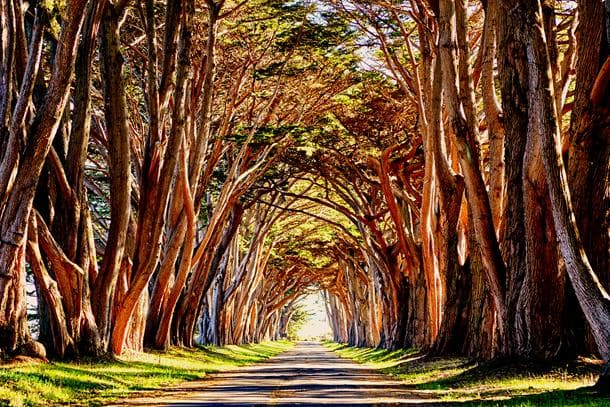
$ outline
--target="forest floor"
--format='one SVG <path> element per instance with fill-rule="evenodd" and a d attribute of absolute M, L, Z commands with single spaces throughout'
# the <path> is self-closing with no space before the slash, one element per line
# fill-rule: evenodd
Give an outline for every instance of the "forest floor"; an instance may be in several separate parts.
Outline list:
<path fill-rule="evenodd" d="M 412 349 L 391 351 L 374 348 L 357 348 L 331 342 L 324 345 L 341 357 L 355 361 L 399 380 L 410 389 L 428 397 L 430 402 L 441 405 L 490 406 L 610 406 L 610 399 L 595 394 L 591 389 L 602 366 L 595 361 L 580 360 L 562 364 L 502 363 L 475 364 L 462 357 L 427 357 Z"/>
<path fill-rule="evenodd" d="M 294 344 L 286 341 L 238 346 L 212 347 L 203 347 L 191 350 L 174 348 L 168 352 L 134 353 L 116 360 L 96 360 L 73 362 L 29 363 L 5 365 L 0 364 L 0 406 L 98 405 L 106 404 L 136 392 L 155 391 L 189 381 L 202 379 L 211 373 L 227 370 L 262 361 L 292 348 Z"/>

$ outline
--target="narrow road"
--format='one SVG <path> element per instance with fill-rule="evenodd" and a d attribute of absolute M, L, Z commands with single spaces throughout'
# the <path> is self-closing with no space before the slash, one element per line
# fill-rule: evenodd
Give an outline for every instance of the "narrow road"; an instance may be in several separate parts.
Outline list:
<path fill-rule="evenodd" d="M 153 397 L 125 400 L 123 405 L 140 406 L 160 405 L 167 406 L 282 406 L 337 406 L 424 405 L 429 406 L 434 401 L 422 397 L 422 395 L 385 375 L 337 356 L 318 343 L 300 343 L 291 350 L 262 363 L 231 371 L 214 374 L 204 381 L 191 382 L 176 388 L 167 389 Z"/>

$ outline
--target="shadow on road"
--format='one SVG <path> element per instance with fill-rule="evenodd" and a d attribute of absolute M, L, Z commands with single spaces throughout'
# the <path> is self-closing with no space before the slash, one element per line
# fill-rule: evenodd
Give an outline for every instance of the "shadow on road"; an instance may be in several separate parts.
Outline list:
<path fill-rule="evenodd" d="M 161 394 L 154 396 L 128 400 L 123 405 L 133 405 L 148 406 L 152 405 L 191 406 L 265 406 L 270 405 L 283 407 L 294 406 L 362 406 L 395 405 L 429 405 L 434 402 L 425 396 L 425 391 L 416 391 L 384 375 L 350 361 L 340 358 L 317 343 L 300 343 L 292 350 L 263 363 L 233 371 L 218 373 L 204 381 L 186 383 L 182 386 L 163 390 Z"/>

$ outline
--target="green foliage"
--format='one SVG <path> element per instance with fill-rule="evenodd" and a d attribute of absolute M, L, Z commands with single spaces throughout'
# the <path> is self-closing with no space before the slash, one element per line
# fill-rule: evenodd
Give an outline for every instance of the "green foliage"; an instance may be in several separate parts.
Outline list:
<path fill-rule="evenodd" d="M 413 349 L 391 351 L 379 348 L 356 348 L 328 341 L 325 345 L 342 357 L 362 363 L 395 377 L 414 389 L 445 403 L 456 403 L 469 406 L 610 406 L 610 398 L 600 396 L 593 393 L 589 388 L 595 381 L 599 367 L 578 363 L 565 366 L 543 364 L 511 362 L 505 363 L 501 362 L 482 364 L 471 363 L 464 357 L 425 357 Z"/>
<path fill-rule="evenodd" d="M 231 345 L 220 348 L 208 346 L 192 350 L 180 348 L 175 348 L 166 353 L 139 353 L 114 361 L 96 361 L 73 363 L 26 364 L 10 367 L 0 367 L 0 405 L 13 406 L 46 406 L 52 404 L 100 405 L 141 390 L 154 390 L 189 380 L 201 379 L 209 373 L 228 368 L 259 362 L 282 352 L 292 347 L 292 343 L 284 341 L 239 346 Z"/>
<path fill-rule="evenodd" d="M 356 32 L 347 20 L 338 14 L 325 11 L 320 4 L 299 0 L 295 1 L 273 0 L 255 0 L 248 3 L 248 11 L 243 13 L 244 17 L 225 23 L 232 34 L 218 40 L 228 49 L 240 49 L 247 43 L 251 51 L 255 43 L 261 51 L 260 56 L 252 73 L 252 78 L 260 82 L 268 81 L 271 86 L 275 86 L 279 78 L 303 79 L 324 70 L 326 74 L 334 77 L 357 71 L 359 58 L 353 51 L 352 46 L 355 42 Z M 258 97 L 265 99 L 271 97 L 273 92 L 257 92 Z"/>

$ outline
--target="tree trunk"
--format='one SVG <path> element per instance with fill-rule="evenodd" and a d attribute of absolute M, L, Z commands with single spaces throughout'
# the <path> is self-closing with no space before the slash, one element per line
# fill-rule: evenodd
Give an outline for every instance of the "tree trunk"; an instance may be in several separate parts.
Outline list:
<path fill-rule="evenodd" d="M 469 253 L 467 261 L 464 267 L 464 271 L 470 273 L 470 286 L 468 302 L 468 311 L 465 324 L 466 324 L 464 335 L 466 340 L 463 346 L 463 353 L 472 358 L 484 360 L 488 360 L 493 357 L 496 346 L 495 342 L 497 338 L 494 337 L 495 314 L 493 308 L 493 302 L 487 286 L 485 274 L 480 252 L 474 230 L 470 227 L 467 232 L 468 249 Z"/>
<path fill-rule="evenodd" d="M 89 139 L 91 116 L 91 101 L 90 92 L 93 55 L 96 48 L 97 31 L 104 7 L 104 2 L 88 4 L 76 62 L 75 84 L 72 97 L 74 106 L 67 147 L 63 147 L 58 155 L 53 151 L 49 161 L 55 176 L 52 185 L 58 185 L 60 193 L 50 194 L 55 201 L 54 205 L 55 213 L 50 224 L 53 234 L 48 238 L 55 240 L 66 258 L 82 269 L 76 278 L 71 279 L 67 293 L 63 293 L 62 297 L 64 301 L 69 297 L 73 297 L 73 302 L 80 305 L 74 308 L 74 313 L 65 316 L 71 322 L 69 332 L 75 348 L 62 350 L 63 355 L 80 356 L 97 356 L 104 351 L 96 322 L 92 311 L 90 294 L 91 278 L 97 275 L 97 258 L 95 246 L 91 237 L 92 227 L 89 215 L 88 199 L 84 184 L 84 170 Z M 50 198 L 46 197 L 37 199 L 36 206 Z M 44 252 L 48 259 L 53 254 Z M 56 351 L 62 347 L 53 345 Z M 40 282 L 43 287 L 48 287 L 46 283 Z M 41 224 L 39 230 L 47 226 Z M 58 303 L 63 307 L 63 302 Z"/>
<path fill-rule="evenodd" d="M 0 273 L 9 276 L 15 273 L 13 268 L 17 266 L 23 253 L 27 224 L 35 195 L 37 182 L 50 149 L 68 99 L 69 87 L 72 76 L 74 62 L 80 29 L 84 20 L 86 0 L 72 0 L 67 4 L 66 9 L 69 13 L 60 34 L 54 62 L 54 67 L 44 103 L 37 115 L 31 127 L 29 141 L 26 147 L 13 184 L 0 219 Z M 4 296 L 4 290 L 0 282 L 0 299 Z M 2 178 L 12 176 L 8 173 L 0 174 Z"/>
<path fill-rule="evenodd" d="M 123 77 L 123 58 L 120 51 L 120 31 L 119 23 L 124 10 L 108 6 L 102 22 L 102 33 L 100 53 L 104 83 L 104 110 L 108 143 L 108 149 L 110 173 L 110 211 L 111 223 L 104 255 L 99 273 L 94 283 L 93 309 L 104 343 L 108 343 L 110 336 L 112 303 L 114 291 L 123 259 L 131 206 L 131 158 L 126 100 L 126 86 Z"/>
<path fill-rule="evenodd" d="M 540 2 L 537 7 L 524 8 L 529 21 L 533 23 L 529 31 L 530 35 L 526 44 L 529 65 L 537 68 L 530 72 L 529 85 L 531 103 L 529 128 L 533 137 L 539 137 L 542 148 L 544 166 L 548 184 L 554 223 L 560 250 L 566 265 L 566 269 L 581 307 L 589 324 L 600 354 L 607 363 L 610 357 L 610 297 L 602 285 L 590 265 L 582 245 L 575 220 L 565 171 L 561 154 L 560 137 L 555 106 L 552 80 L 549 74 L 549 60 L 544 29 L 542 23 Z"/>
<path fill-rule="evenodd" d="M 9 273 L 4 273 L 0 275 L 0 286 L 1 290 L 0 294 L 0 359 L 18 353 L 23 353 L 23 351 L 31 341 L 29 330 L 27 323 L 26 306 L 25 275 L 25 255 L 23 247 L 16 252 L 16 262 L 13 268 L 10 269 Z"/>
<path fill-rule="evenodd" d="M 19 164 L 21 150 L 25 141 L 26 119 L 29 105 L 32 101 L 32 96 L 37 78 L 42 54 L 44 29 L 47 23 L 47 15 L 44 9 L 37 7 L 35 12 L 36 14 L 32 31 L 29 49 L 29 56 L 16 103 L 9 125 L 7 124 L 10 107 L 7 99 L 11 94 L 12 81 L 10 77 L 11 64 L 8 69 L 4 65 L 0 74 L 5 85 L 5 89 L 0 96 L 0 114 L 2 118 L 2 127 L 6 125 L 9 130 L 5 140 L 2 136 L 3 130 L 0 134 L 0 192 L 0 217 L 5 202 L 11 189 L 12 177 L 16 171 Z M 10 16 L 7 20 L 9 27 L 3 27 L 3 41 L 12 34 L 10 30 Z M 2 46 L 6 53 L 6 64 L 10 64 L 12 49 L 8 46 Z"/>
<path fill-rule="evenodd" d="M 485 270 L 487 283 L 493 300 L 498 322 L 496 325 L 497 333 L 498 352 L 502 353 L 506 351 L 506 334 L 503 324 L 507 317 L 507 310 L 505 300 L 505 266 L 501 256 L 495 232 L 489 199 L 481 172 L 478 153 L 476 149 L 477 137 L 474 119 L 473 94 L 471 80 L 462 81 L 463 90 L 458 88 L 459 61 L 457 35 L 456 6 L 452 1 L 442 0 L 440 4 L 439 33 L 439 46 L 443 77 L 443 87 L 445 94 L 446 111 L 455 136 L 452 141 L 455 142 L 464 179 L 467 201 L 472 212 L 472 226 L 476 234 Z M 464 8 L 464 3 L 458 6 Z M 463 23 L 460 28 L 465 29 Z"/>
<path fill-rule="evenodd" d="M 563 341 L 562 316 L 565 299 L 565 281 L 560 271 L 557 244 L 552 222 L 552 216 L 542 161 L 540 143 L 528 133 L 526 151 L 523 161 L 523 199 L 526 254 L 524 275 L 518 292 L 512 293 L 518 300 L 510 313 L 515 317 L 514 325 L 507 328 L 513 330 L 512 336 L 514 343 L 509 352 L 522 357 L 547 360 L 557 356 L 562 349 Z"/>
<path fill-rule="evenodd" d="M 540 142 L 532 133 L 531 128 L 518 128 L 513 125 L 512 131 L 527 131 L 519 135 L 520 140 L 526 139 L 524 155 L 516 160 L 521 164 L 521 180 L 514 179 L 520 186 L 513 186 L 511 190 L 514 194 L 510 200 L 519 199 L 518 208 L 521 212 L 522 219 L 513 228 L 513 232 L 523 227 L 523 233 L 521 240 L 526 244 L 522 269 L 513 269 L 508 276 L 509 289 L 507 296 L 510 317 L 506 324 L 510 340 L 509 353 L 523 357 L 538 359 L 551 359 L 566 349 L 566 341 L 562 337 L 565 333 L 562 315 L 566 296 L 565 283 L 559 267 L 556 238 L 552 225 L 552 217 L 541 155 L 542 154 Z M 534 23 L 521 16 L 518 29 L 528 29 Z M 511 26 L 511 35 L 526 37 L 526 33 L 515 33 L 516 28 Z M 514 259 L 506 259 L 513 266 L 518 265 L 521 261 Z M 510 103 L 530 104 L 531 98 Z M 513 62 L 522 68 L 525 61 L 518 61 Z M 524 119 L 524 112 L 517 112 L 519 118 Z M 507 242 L 506 247 L 510 247 L 515 242 Z M 511 213 L 517 215 L 515 208 Z M 529 64 L 526 69 L 532 69 Z M 525 84 L 526 92 L 529 87 Z"/>
<path fill-rule="evenodd" d="M 0 175 L 0 185 L 10 185 L 6 181 L 15 176 L 12 187 L 7 189 L 7 195 L 0 198 L 0 327 L 2 348 L 6 352 L 15 352 L 20 345 L 29 343 L 29 337 L 25 312 L 25 244 L 28 220 L 30 216 L 38 181 L 61 119 L 67 101 L 80 30 L 84 17 L 85 0 L 72 0 L 65 6 L 67 10 L 58 43 L 51 77 L 44 102 L 38 111 L 30 130 L 30 136 L 20 161 L 11 168 L 3 169 Z M 0 95 L 0 110 L 8 108 L 2 105 L 2 95 Z M 31 58 L 38 58 L 38 52 L 32 52 Z M 0 112 L 5 120 L 4 112 Z"/>
<path fill-rule="evenodd" d="M 42 257 L 38 243 L 38 235 L 36 217 L 32 216 L 28 230 L 29 238 L 27 245 L 27 259 L 35 278 L 39 294 L 43 296 L 39 301 L 44 301 L 45 307 L 45 311 L 48 315 L 49 321 L 50 334 L 47 339 L 52 343 L 45 343 L 47 350 L 60 358 L 64 358 L 67 352 L 74 352 L 74 342 L 68 330 L 68 324 L 62 301 L 62 296 L 55 280 L 50 276 Z"/>
<path fill-rule="evenodd" d="M 591 265 L 606 288 L 610 288 L 610 265 L 609 261 L 610 229 L 608 222 L 610 218 L 610 190 L 600 186 L 609 184 L 610 164 L 610 92 L 607 87 L 610 80 L 606 78 L 606 94 L 598 98 L 601 103 L 592 103 L 591 98 L 596 79 L 602 75 L 601 68 L 609 63 L 608 39 L 603 26 L 610 27 L 610 15 L 604 22 L 604 2 L 593 0 L 579 0 L 578 5 L 579 23 L 577 29 L 577 58 L 575 94 L 570 126 L 570 142 L 568 154 L 567 173 L 574 212 L 582 241 Z M 607 0 L 606 7 L 610 4 Z"/>
<path fill-rule="evenodd" d="M 592 267 L 596 272 L 606 290 L 610 289 L 610 235 L 610 204 L 610 189 L 598 187 L 609 183 L 610 165 L 610 108 L 608 90 L 598 103 L 592 103 L 592 94 L 597 78 L 601 76 L 604 63 L 609 66 L 607 40 L 608 36 L 604 29 L 604 3 L 595 1 L 583 0 L 578 2 L 579 22 L 576 31 L 577 43 L 576 56 L 577 54 L 575 92 L 570 125 L 566 169 L 575 217 L 584 248 Z M 582 317 L 577 319 L 570 318 L 568 322 L 572 330 L 578 331 L 573 340 L 579 348 L 584 346 L 586 352 L 596 348 L 590 333 L 579 331 L 588 329 L 586 321 Z M 576 306 L 573 292 L 568 299 Z M 606 16 L 606 27 L 610 27 L 610 16 Z M 610 4 L 607 0 L 606 7 Z"/>
<path fill-rule="evenodd" d="M 133 268 L 133 273 L 127 293 L 123 298 L 117 310 L 115 322 L 111 340 L 112 351 L 116 354 L 121 354 L 125 346 L 126 335 L 134 312 L 148 283 L 158 264 L 162 244 L 161 239 L 166 220 L 166 210 L 168 203 L 171 184 L 175 180 L 180 148 L 182 142 L 186 119 L 185 103 L 187 90 L 187 86 L 190 82 L 190 76 L 191 68 L 189 59 L 191 50 L 192 20 L 194 13 L 194 4 L 192 0 L 181 6 L 178 14 L 182 16 L 182 23 L 180 27 L 180 35 L 174 96 L 174 108 L 172 116 L 172 122 L 162 166 L 160 171 L 157 185 L 147 185 L 152 180 L 147 180 L 141 191 L 142 199 L 150 199 L 140 211 L 138 215 L 138 229 L 136 249 Z"/>
<path fill-rule="evenodd" d="M 504 140 L 505 133 L 501 107 L 498 103 L 494 75 L 494 63 L 496 59 L 497 44 L 496 37 L 498 19 L 497 15 L 498 11 L 497 0 L 487 0 L 485 6 L 485 18 L 482 44 L 483 50 L 481 78 L 481 90 L 486 122 L 488 127 L 489 151 L 489 176 L 488 180 L 490 200 L 496 233 L 500 230 L 505 208 L 504 200 L 506 189 L 505 181 Z"/>
<path fill-rule="evenodd" d="M 505 148 L 504 152 L 505 168 L 506 197 L 504 217 L 501 230 L 502 254 L 506 263 L 506 283 L 507 287 L 506 302 L 509 310 L 515 310 L 526 270 L 526 250 L 523 197 L 523 159 L 527 142 L 528 102 L 527 96 L 528 84 L 528 69 L 525 48 L 525 32 L 528 22 L 518 14 L 512 12 L 514 4 L 500 1 L 498 17 L 498 41 L 499 49 L 498 66 L 502 98 L 502 106 L 505 119 Z M 507 332 L 511 332 L 515 324 L 515 313 L 509 312 L 505 323 Z M 514 342 L 509 338 L 508 349 L 516 349 Z"/>

